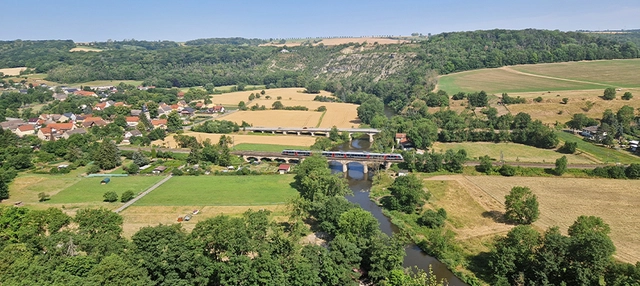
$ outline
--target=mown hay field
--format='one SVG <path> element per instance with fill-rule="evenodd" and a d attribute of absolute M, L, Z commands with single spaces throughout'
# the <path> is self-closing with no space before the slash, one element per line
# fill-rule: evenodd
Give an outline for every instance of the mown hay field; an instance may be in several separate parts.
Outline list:
<path fill-rule="evenodd" d="M 601 163 L 595 160 L 591 156 L 572 154 L 562 154 L 553 149 L 542 149 L 515 143 L 502 143 L 480 142 L 448 143 L 435 142 L 432 149 L 437 152 L 443 152 L 450 148 L 455 150 L 462 149 L 468 152 L 468 157 L 476 161 L 480 157 L 487 155 L 493 159 L 499 161 L 502 155 L 505 162 L 524 162 L 547 163 L 554 163 L 555 160 L 563 156 L 567 156 L 569 164 L 590 164 Z"/>
<path fill-rule="evenodd" d="M 186 132 L 182 135 L 194 136 L 199 142 L 203 142 L 208 139 L 215 143 L 218 142 L 222 135 L 231 136 L 235 145 L 244 143 L 257 144 L 264 144 L 288 146 L 312 146 L 315 142 L 315 138 L 307 135 L 296 136 L 294 135 L 275 135 L 267 134 L 261 135 L 225 134 L 215 134 L 195 132 Z M 153 141 L 152 144 L 157 146 L 171 148 L 177 148 L 177 144 L 173 136 L 169 136 L 163 141 L 161 140 Z"/>
<path fill-rule="evenodd" d="M 295 46 L 299 46 L 306 41 L 322 40 L 314 44 L 315 45 L 324 44 L 322 45 L 328 46 L 339 45 L 351 43 L 357 43 L 361 44 L 365 42 L 372 44 L 377 43 L 381 45 L 390 44 L 399 44 L 408 42 L 407 40 L 391 39 L 387 38 L 365 37 L 360 37 L 356 38 L 342 38 L 320 39 L 311 39 L 289 40 L 285 44 L 281 44 L 274 42 L 273 43 L 261 44 L 261 46 L 286 46 L 290 47 Z"/>
<path fill-rule="evenodd" d="M 318 109 L 321 105 L 326 107 L 326 112 L 319 125 L 317 123 L 311 126 L 307 125 L 301 127 L 311 127 L 330 128 L 334 126 L 341 128 L 357 128 L 361 123 L 361 122 L 357 115 L 357 104 L 345 103 L 320 102 L 318 101 L 305 101 L 285 100 L 281 100 L 281 103 L 285 106 L 294 106 L 301 105 L 309 108 L 309 112 L 313 111 L 320 114 L 323 113 L 314 111 Z M 247 121 L 255 126 L 267 126 L 272 127 L 276 126 L 287 127 L 299 127 L 298 122 L 292 121 L 291 125 L 265 125 L 270 124 L 270 120 L 255 123 Z M 265 105 L 267 108 L 271 108 L 272 104 L 277 100 L 272 99 L 268 100 L 260 101 L 260 103 Z M 280 120 L 273 118 L 273 123 Z M 228 120 L 226 117 L 222 119 Z"/>
<path fill-rule="evenodd" d="M 555 91 L 550 93 L 544 92 L 509 93 L 510 96 L 515 97 L 519 96 L 527 99 L 527 103 L 523 104 L 514 104 L 507 107 L 513 115 L 522 112 L 530 114 L 532 118 L 541 120 L 544 123 L 554 123 L 557 121 L 561 123 L 565 123 L 570 120 L 573 114 L 583 113 L 592 118 L 601 118 L 604 111 L 610 108 L 614 113 L 624 105 L 628 105 L 636 108 L 640 108 L 640 88 L 625 88 L 616 93 L 616 99 L 612 100 L 605 100 L 601 98 L 605 89 L 590 90 Z M 630 100 L 623 100 L 620 98 L 625 92 L 631 92 L 635 96 Z M 537 97 L 542 97 L 543 101 L 539 103 L 532 101 Z M 560 103 L 564 97 L 569 99 L 567 104 Z M 592 108 L 587 108 L 588 102 L 592 102 Z"/>
<path fill-rule="evenodd" d="M 535 74 L 577 80 L 608 84 L 614 87 L 640 87 L 640 59 L 623 59 L 621 60 L 608 60 L 588 61 L 557 63 L 513 66 L 512 68 L 518 71 Z"/>
<path fill-rule="evenodd" d="M 0 69 L 0 73 L 2 73 L 6 76 L 16 76 L 20 75 L 20 72 L 27 69 L 26 67 L 17 67 L 15 68 L 4 68 Z"/>
<path fill-rule="evenodd" d="M 254 99 L 254 101 L 249 102 L 249 97 L 252 93 L 256 94 L 261 92 L 261 90 L 257 90 L 233 92 L 214 95 L 211 95 L 212 104 L 232 105 L 237 106 L 241 100 L 243 101 L 249 106 L 257 104 L 266 106 L 266 104 L 261 102 L 266 100 L 265 96 L 269 96 L 273 99 L 277 99 L 279 96 L 286 100 L 303 101 L 312 101 L 317 95 L 330 96 L 331 94 L 323 90 L 320 94 L 312 94 L 304 93 L 304 88 L 278 88 L 274 89 L 265 89 L 265 95 L 261 95 L 261 99 Z"/>
<path fill-rule="evenodd" d="M 274 220 L 279 221 L 286 220 L 287 210 L 287 205 L 264 205 L 242 206 L 205 206 L 197 204 L 190 206 L 139 206 L 133 205 L 120 213 L 123 218 L 123 236 L 130 237 L 137 232 L 140 228 L 148 226 L 155 226 L 159 224 L 176 224 L 178 218 L 190 214 L 195 210 L 199 211 L 198 215 L 193 215 L 189 221 L 184 221 L 179 224 L 190 233 L 198 222 L 220 215 L 239 216 L 250 209 L 254 211 L 263 210 L 271 211 L 271 216 Z"/>
<path fill-rule="evenodd" d="M 316 127 L 318 124 L 322 115 L 322 112 L 310 111 L 284 110 L 263 110 L 259 111 L 239 111 L 221 118 L 223 120 L 231 121 L 240 124 L 244 121 L 256 127 Z"/>
<path fill-rule="evenodd" d="M 504 198 L 514 186 L 528 186 L 538 198 L 540 206 L 540 219 L 533 224 L 544 229 L 553 226 L 558 226 L 565 234 L 569 226 L 581 215 L 589 215 L 601 217 L 611 228 L 611 237 L 617 249 L 615 257 L 626 262 L 635 263 L 640 260 L 640 207 L 640 193 L 638 189 L 640 181 L 636 180 L 593 179 L 573 178 L 514 177 L 484 176 L 468 176 L 464 177 L 497 201 L 504 202 Z M 477 195 L 475 199 L 487 199 Z"/>

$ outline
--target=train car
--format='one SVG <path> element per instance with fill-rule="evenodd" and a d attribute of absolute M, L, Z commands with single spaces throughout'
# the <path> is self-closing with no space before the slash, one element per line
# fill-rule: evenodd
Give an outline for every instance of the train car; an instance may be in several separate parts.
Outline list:
<path fill-rule="evenodd" d="M 307 150 L 283 150 L 281 154 L 283 155 L 296 156 L 311 156 L 312 154 L 312 152 Z"/>

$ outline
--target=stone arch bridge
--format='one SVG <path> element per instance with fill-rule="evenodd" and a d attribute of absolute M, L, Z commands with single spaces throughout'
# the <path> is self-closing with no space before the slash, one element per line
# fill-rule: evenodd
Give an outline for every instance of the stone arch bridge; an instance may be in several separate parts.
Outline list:
<path fill-rule="evenodd" d="M 233 151 L 232 154 L 242 157 L 245 161 L 273 161 L 285 163 L 301 163 L 307 156 L 284 155 L 280 153 L 274 152 L 243 151 L 242 151 Z M 363 172 L 368 173 L 369 168 L 372 167 L 376 168 L 381 167 L 388 169 L 392 163 L 398 163 L 403 162 L 403 160 L 391 159 L 358 158 L 337 158 L 327 157 L 328 162 L 335 162 L 341 164 L 343 172 L 347 172 L 349 164 L 356 163 L 363 166 Z"/>

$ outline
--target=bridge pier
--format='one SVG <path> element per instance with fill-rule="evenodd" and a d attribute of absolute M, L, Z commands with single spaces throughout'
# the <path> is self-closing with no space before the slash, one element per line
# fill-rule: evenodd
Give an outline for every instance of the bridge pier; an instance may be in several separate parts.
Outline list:
<path fill-rule="evenodd" d="M 367 134 L 369 137 L 369 142 L 374 142 L 374 137 L 373 139 L 374 134 L 373 133 L 369 133 Z"/>
<path fill-rule="evenodd" d="M 351 142 L 353 139 L 353 133 L 348 133 L 349 135 L 349 141 Z"/>
<path fill-rule="evenodd" d="M 330 133 L 325 133 L 326 138 L 327 137 L 330 137 Z"/>
<path fill-rule="evenodd" d="M 366 174 L 368 173 L 368 165 L 365 163 L 361 164 L 363 165 L 363 173 Z"/>
<path fill-rule="evenodd" d="M 342 171 L 343 173 L 347 173 L 348 171 L 348 167 L 347 163 L 343 163 L 342 166 Z"/>
<path fill-rule="evenodd" d="M 301 135 L 299 131 L 298 130 L 297 134 L 299 137 Z"/>
<path fill-rule="evenodd" d="M 310 132 L 311 136 L 314 137 L 315 135 L 315 133 L 314 132 Z"/>

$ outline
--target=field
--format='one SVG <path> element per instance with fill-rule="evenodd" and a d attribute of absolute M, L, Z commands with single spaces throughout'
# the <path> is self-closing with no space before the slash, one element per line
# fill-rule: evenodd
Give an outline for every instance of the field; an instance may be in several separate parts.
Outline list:
<path fill-rule="evenodd" d="M 142 227 L 149 226 L 154 226 L 160 224 L 173 224 L 177 223 L 177 218 L 193 212 L 193 210 L 199 210 L 199 214 L 193 216 L 190 221 L 183 221 L 181 224 L 184 229 L 190 232 L 198 222 L 215 216 L 222 215 L 238 216 L 250 209 L 255 211 L 260 210 L 268 210 L 272 212 L 272 218 L 277 221 L 282 221 L 286 220 L 287 214 L 287 205 L 275 205 L 233 206 L 203 206 L 199 204 L 191 206 L 139 206 L 133 205 L 120 213 L 123 218 L 123 236 L 130 237 Z"/>
<path fill-rule="evenodd" d="M 27 205 L 42 207 L 47 207 L 38 202 L 38 193 L 43 192 L 52 196 L 74 184 L 82 179 L 80 175 L 85 172 L 83 167 L 66 174 L 55 175 L 43 174 L 20 173 L 9 186 L 10 199 L 2 201 L 2 205 L 9 205 L 14 203 L 20 201 Z"/>
<path fill-rule="evenodd" d="M 437 142 L 433 145 L 433 149 L 437 152 L 443 152 L 448 149 L 464 149 L 468 152 L 468 157 L 474 160 L 482 156 L 487 155 L 493 159 L 499 161 L 502 153 L 505 162 L 522 162 L 553 163 L 563 155 L 567 156 L 569 164 L 590 164 L 601 163 L 595 160 L 590 156 L 585 155 L 565 154 L 558 153 L 554 150 L 536 148 L 522 144 L 512 143 L 469 142 L 459 143 L 443 143 Z"/>
<path fill-rule="evenodd" d="M 640 163 L 640 157 L 633 155 L 627 151 L 623 150 L 617 150 L 601 146 L 595 145 L 589 142 L 583 141 L 581 136 L 574 135 L 566 132 L 556 132 L 558 138 L 563 141 L 570 141 L 577 142 L 578 146 L 577 147 L 579 151 L 585 152 L 599 161 L 605 163 L 620 163 L 625 164 L 636 163 Z M 569 159 L 570 164 L 571 163 L 571 159 Z"/>
<path fill-rule="evenodd" d="M 485 69 L 461 72 L 443 76 L 439 79 L 438 89 L 445 90 L 450 94 L 454 94 L 460 91 L 469 92 L 475 92 L 483 90 L 489 93 L 494 93 L 499 94 L 505 92 L 521 92 L 571 90 L 598 89 L 604 90 L 607 86 L 582 82 L 569 81 L 561 79 L 540 77 L 524 74 L 516 71 L 508 67 L 501 68 Z"/>
<path fill-rule="evenodd" d="M 15 68 L 4 68 L 0 69 L 0 73 L 2 73 L 7 76 L 16 76 L 20 75 L 20 72 L 27 69 L 26 67 L 17 67 Z"/>
<path fill-rule="evenodd" d="M 237 106 L 240 101 L 244 101 L 249 106 L 257 103 L 260 105 L 267 105 L 262 102 L 266 96 L 270 96 L 273 100 L 280 96 L 284 99 L 290 99 L 296 101 L 312 101 L 315 96 L 319 95 L 330 96 L 330 93 L 324 91 L 319 94 L 312 94 L 304 93 L 304 88 L 277 88 L 275 89 L 265 89 L 265 95 L 262 95 L 260 99 L 256 99 L 250 103 L 248 99 L 251 93 L 258 93 L 262 90 L 257 90 L 233 92 L 214 95 L 211 95 L 211 99 L 214 104 L 233 105 Z"/>
<path fill-rule="evenodd" d="M 234 146 L 233 150 L 240 151 L 249 151 L 272 152 L 280 152 L 285 149 L 300 150 L 310 150 L 309 146 L 293 146 L 279 145 L 265 144 L 261 144 L 241 143 L 243 144 L 238 144 Z"/>
<path fill-rule="evenodd" d="M 640 223 L 640 208 L 636 207 L 640 204 L 640 192 L 638 192 L 638 181 L 630 180 L 561 178 L 478 176 L 449 176 L 458 181 L 467 181 L 470 186 L 470 194 L 477 200 L 493 200 L 497 202 L 504 202 L 504 196 L 515 186 L 527 186 L 537 195 L 540 206 L 541 217 L 534 225 L 543 229 L 553 226 L 558 226 L 566 234 L 567 228 L 581 215 L 591 215 L 600 217 L 611 226 L 611 237 L 617 249 L 615 257 L 626 262 L 635 263 L 640 260 Z M 480 188 L 484 193 L 474 193 L 473 188 Z M 503 208 L 495 208 L 494 211 L 503 212 Z"/>
<path fill-rule="evenodd" d="M 223 117 L 222 119 L 234 122 L 240 124 L 244 121 L 256 127 L 315 127 L 319 122 L 322 112 L 310 111 L 275 110 L 265 110 L 263 111 L 239 111 Z"/>
<path fill-rule="evenodd" d="M 116 192 L 119 196 L 126 191 L 130 190 L 137 194 L 145 190 L 163 178 L 160 176 L 131 176 L 129 177 L 113 177 L 108 184 L 102 185 L 100 183 L 103 178 L 99 177 L 81 179 L 80 181 L 52 196 L 48 203 L 57 204 L 88 203 L 99 203 L 103 201 L 103 194 L 112 191 Z"/>
<path fill-rule="evenodd" d="M 600 83 L 615 87 L 640 87 L 640 81 L 637 76 L 640 71 L 640 59 L 631 59 L 627 60 L 612 60 L 590 61 L 572 62 L 548 64 L 524 65 L 515 66 L 513 69 L 523 72 L 534 74 L 584 81 Z"/>
<path fill-rule="evenodd" d="M 260 45 L 263 46 L 298 46 L 307 41 L 311 41 L 320 40 L 319 42 L 314 44 L 315 45 L 322 44 L 328 46 L 345 44 L 352 43 L 362 43 L 367 42 L 368 44 L 372 44 L 377 43 L 382 45 L 387 44 L 397 44 L 409 42 L 405 40 L 391 39 L 387 38 L 365 37 L 358 37 L 356 38 L 341 38 L 319 39 L 321 38 L 313 39 L 305 39 L 289 40 L 284 44 L 280 44 L 276 42 L 269 43 Z"/>
<path fill-rule="evenodd" d="M 174 177 L 152 192 L 138 201 L 133 205 L 140 206 L 240 206 L 282 204 L 297 195 L 297 191 L 288 185 L 293 179 L 293 175 L 263 175 L 261 176 L 209 176 L 187 177 Z"/>
<path fill-rule="evenodd" d="M 137 86 L 141 85 L 143 81 L 127 80 L 95 80 L 97 81 L 93 81 L 78 83 L 73 84 L 73 86 L 88 86 L 92 87 L 107 86 L 116 86 L 120 84 L 121 83 L 129 84 L 130 85 Z"/>
<path fill-rule="evenodd" d="M 70 52 L 102 52 L 102 50 L 98 48 L 87 46 L 78 46 L 71 49 L 70 48 Z"/>
<path fill-rule="evenodd" d="M 232 136 L 235 145 L 244 143 L 259 144 L 281 145 L 284 146 L 312 146 L 315 142 L 315 138 L 307 135 L 296 136 L 292 135 L 273 135 L 269 134 L 261 135 L 243 135 L 235 134 L 233 135 L 227 134 L 227 136 Z M 185 132 L 184 135 L 192 136 L 196 137 L 199 142 L 202 142 L 209 138 L 214 143 L 218 142 L 220 137 L 226 134 L 214 134 L 194 132 Z M 152 142 L 153 145 L 170 148 L 176 148 L 177 146 L 173 136 L 169 136 L 163 141 L 160 140 Z"/>
<path fill-rule="evenodd" d="M 527 103 L 510 105 L 508 107 L 512 114 L 516 114 L 520 112 L 525 112 L 531 115 L 533 119 L 538 119 L 545 123 L 555 123 L 556 121 L 564 123 L 570 120 L 573 114 L 580 113 L 584 113 L 588 116 L 594 118 L 601 118 L 603 113 L 607 109 L 611 109 L 615 112 L 624 105 L 628 105 L 636 108 L 640 108 L 640 100 L 635 97 L 640 96 L 640 88 L 625 88 L 617 92 L 617 98 L 614 100 L 605 100 L 601 98 L 604 88 L 600 89 L 592 90 L 555 91 L 550 93 L 546 92 L 509 93 L 510 96 L 519 96 L 527 99 Z M 620 99 L 623 93 L 628 91 L 633 93 L 634 97 L 629 101 Z M 539 103 L 533 102 L 533 98 L 542 97 L 543 101 Z M 568 104 L 561 104 L 562 98 L 569 98 Z M 586 105 L 588 101 L 593 103 L 592 109 L 587 109 Z"/>

